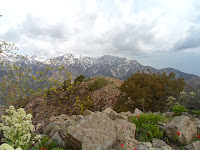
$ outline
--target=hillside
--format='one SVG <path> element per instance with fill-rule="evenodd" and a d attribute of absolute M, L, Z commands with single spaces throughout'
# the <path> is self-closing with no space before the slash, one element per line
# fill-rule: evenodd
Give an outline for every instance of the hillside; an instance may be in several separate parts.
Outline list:
<path fill-rule="evenodd" d="M 73 94 L 69 94 L 69 91 L 64 91 L 60 97 L 57 99 L 61 101 L 61 106 L 57 106 L 59 105 L 53 101 L 47 101 L 50 99 L 44 99 L 43 96 L 39 96 L 29 100 L 29 103 L 25 106 L 25 110 L 29 113 L 33 113 L 33 123 L 39 122 L 38 121 L 42 118 L 48 118 L 53 115 L 56 116 L 60 114 L 65 114 L 70 115 L 75 114 L 79 114 L 78 110 L 74 108 L 76 100 L 76 97 L 78 97 L 78 100 L 83 101 L 87 99 L 88 96 L 90 100 L 92 100 L 93 104 L 87 106 L 89 107 L 84 109 L 89 109 L 93 111 L 100 111 L 105 109 L 109 107 L 113 108 L 116 101 L 120 93 L 119 88 L 123 82 L 123 81 L 113 78 L 100 76 L 98 77 L 91 78 L 80 84 L 75 86 L 73 92 Z M 67 94 L 69 97 L 67 100 L 62 98 L 66 96 Z"/>

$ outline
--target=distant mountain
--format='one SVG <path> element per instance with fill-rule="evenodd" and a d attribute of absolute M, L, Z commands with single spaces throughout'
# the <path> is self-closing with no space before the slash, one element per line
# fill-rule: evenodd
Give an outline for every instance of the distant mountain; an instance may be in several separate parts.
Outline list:
<path fill-rule="evenodd" d="M 58 62 L 58 64 L 63 65 L 65 66 L 72 75 L 73 78 L 77 77 L 78 75 L 82 74 L 89 78 L 91 77 L 98 76 L 107 76 L 117 78 L 122 80 L 126 80 L 127 78 L 131 76 L 131 74 L 136 73 L 138 70 L 147 72 L 147 69 L 151 70 L 151 72 L 161 72 L 161 73 L 165 72 L 168 74 L 172 72 L 173 71 L 176 75 L 177 78 L 182 77 L 184 78 L 186 82 L 190 85 L 190 88 L 196 91 L 200 88 L 200 77 L 192 74 L 188 74 L 180 71 L 173 68 L 155 69 L 155 68 L 148 66 L 144 66 L 135 60 L 129 60 L 125 58 L 116 57 L 116 56 L 105 55 L 101 57 L 97 58 L 91 58 L 87 56 L 67 54 L 63 55 L 52 58 L 52 60 Z M 50 64 L 50 60 L 46 60 L 33 55 L 32 57 L 27 56 L 26 59 L 25 63 L 32 67 L 36 70 L 38 70 L 37 66 L 38 66 L 39 63 L 41 67 L 41 65 Z M 13 56 L 12 57 L 8 57 L 8 61 L 15 63 L 16 61 Z M 20 59 L 25 56 L 23 56 L 19 55 L 18 59 Z M 1 56 L 0 59 L 1 61 Z"/>

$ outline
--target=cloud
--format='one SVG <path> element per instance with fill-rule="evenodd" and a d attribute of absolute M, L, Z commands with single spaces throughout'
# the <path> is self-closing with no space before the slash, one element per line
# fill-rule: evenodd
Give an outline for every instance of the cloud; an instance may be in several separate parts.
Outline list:
<path fill-rule="evenodd" d="M 187 31 L 186 36 L 181 39 L 178 41 L 177 42 L 174 46 L 174 50 L 181 51 L 179 50 L 191 49 L 200 48 L 200 26 L 194 26 L 192 27 Z"/>
<path fill-rule="evenodd" d="M 12 18 L 8 18 L 9 22 L 8 29 L 0 35 L 4 39 L 9 40 L 18 44 L 24 49 L 27 48 L 32 49 L 32 53 L 44 55 L 45 53 L 54 55 L 60 53 L 66 53 L 70 52 L 79 53 L 85 53 L 98 56 L 105 54 L 110 54 L 145 55 L 151 53 L 162 51 L 176 51 L 188 48 L 197 48 L 199 45 L 199 35 L 198 19 L 200 15 L 197 7 L 200 3 L 196 0 L 181 0 L 173 1 L 165 0 L 149 0 L 148 2 L 144 0 L 125 0 L 102 1 L 88 0 L 84 2 L 79 0 L 68 2 L 61 0 L 60 3 L 50 2 L 48 6 L 45 5 L 47 1 L 43 1 L 38 7 L 33 0 L 30 4 L 26 2 L 21 7 L 22 9 L 9 9 L 13 14 L 20 10 L 20 14 L 21 18 L 17 15 L 11 25 Z M 195 29 L 191 28 L 191 24 L 196 24 Z M 0 24 L 1 27 L 6 29 L 6 22 L 5 25 Z"/>

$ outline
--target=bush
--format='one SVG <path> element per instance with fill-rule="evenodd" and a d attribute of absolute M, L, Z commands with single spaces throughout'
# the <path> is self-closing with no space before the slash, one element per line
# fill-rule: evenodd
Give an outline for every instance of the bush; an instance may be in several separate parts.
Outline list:
<path fill-rule="evenodd" d="M 188 111 L 185 106 L 181 105 L 175 105 L 173 108 L 173 113 L 174 111 L 175 115 L 181 115 L 183 111 L 184 112 L 188 112 Z"/>
<path fill-rule="evenodd" d="M 30 150 L 40 150 L 44 148 L 44 149 L 49 150 L 55 149 L 56 150 L 64 150 L 61 148 L 59 149 L 58 145 L 57 140 L 52 140 L 51 142 L 51 140 L 48 136 L 44 136 L 40 141 L 39 145 L 36 147 L 32 147 L 32 149 Z"/>
<path fill-rule="evenodd" d="M 92 92 L 96 90 L 100 89 L 104 86 L 108 84 L 106 83 L 109 82 L 105 79 L 103 78 L 99 78 L 97 79 L 92 83 L 89 85 L 89 91 L 93 91 Z"/>
<path fill-rule="evenodd" d="M 85 80 L 86 76 L 82 75 L 79 76 L 74 79 L 74 82 L 75 84 L 83 82 Z"/>
<path fill-rule="evenodd" d="M 160 115 L 155 115 L 151 113 L 149 114 L 143 114 L 139 116 L 134 117 L 130 117 L 130 118 L 136 126 L 136 139 L 141 142 L 151 142 L 153 138 L 161 139 L 163 136 L 163 131 L 164 130 L 160 131 L 158 126 L 156 124 L 159 122 L 163 122 L 166 118 Z"/>
<path fill-rule="evenodd" d="M 13 150 L 15 149 L 9 145 L 5 143 L 1 145 L 0 146 L 0 150 Z M 21 148 L 17 148 L 17 149 L 14 150 L 23 150 Z"/>
<path fill-rule="evenodd" d="M 192 112 L 193 114 L 200 115 L 200 110 L 196 110 L 196 111 L 193 110 Z"/>
<path fill-rule="evenodd" d="M 31 132 L 33 131 L 34 127 L 32 124 L 31 117 L 33 116 L 30 114 L 26 115 L 26 113 L 23 108 L 21 108 L 16 111 L 14 107 L 15 106 L 9 106 L 9 109 L 5 110 L 8 115 L 2 115 L 3 124 L 2 122 L 0 125 L 0 129 L 3 130 L 4 137 L 2 140 L 14 148 L 19 148 L 20 146 L 23 150 L 31 145 L 30 139 L 31 140 Z M 33 143 L 33 138 L 32 141 Z M 39 136 L 38 138 L 40 138 Z"/>
<path fill-rule="evenodd" d="M 165 73 L 162 74 L 158 73 L 153 73 L 149 70 L 147 70 L 147 73 L 138 71 L 138 72 L 127 78 L 123 83 L 120 88 L 122 99 L 117 100 L 122 102 L 122 105 L 119 107 L 127 107 L 125 108 L 129 110 L 127 111 L 132 111 L 136 108 L 138 108 L 142 110 L 147 112 L 150 111 L 154 112 L 159 111 L 164 111 L 167 97 L 171 96 L 175 97 L 182 91 L 183 91 L 185 84 L 184 78 L 180 78 L 176 79 L 174 74 L 173 72 L 168 75 Z M 119 105 L 120 102 L 115 103 Z"/>

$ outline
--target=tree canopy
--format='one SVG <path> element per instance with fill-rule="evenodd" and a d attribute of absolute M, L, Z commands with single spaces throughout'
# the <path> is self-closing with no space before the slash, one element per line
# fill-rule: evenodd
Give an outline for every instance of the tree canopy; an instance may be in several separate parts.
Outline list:
<path fill-rule="evenodd" d="M 162 111 L 165 107 L 167 97 L 172 96 L 176 97 L 181 91 L 183 91 L 185 84 L 184 78 L 180 78 L 176 79 L 174 74 L 173 72 L 168 75 L 164 72 L 163 74 L 159 73 L 152 73 L 149 69 L 147 73 L 138 71 L 138 72 L 127 78 L 127 80 L 121 85 L 120 89 L 121 93 L 121 97 L 117 102 L 115 106 L 115 109 L 119 111 L 133 111 L 136 107 L 144 111 Z"/>

